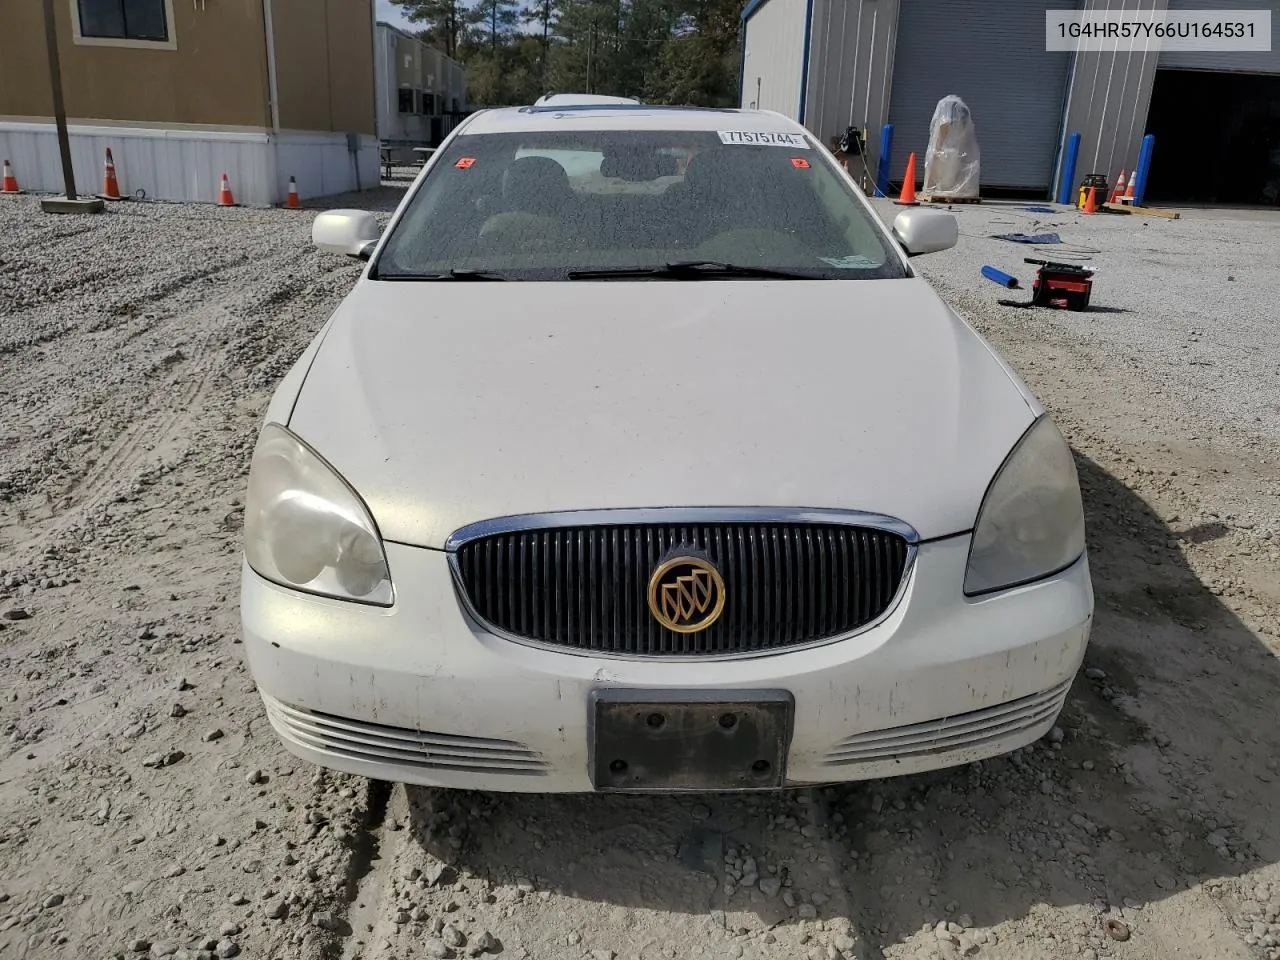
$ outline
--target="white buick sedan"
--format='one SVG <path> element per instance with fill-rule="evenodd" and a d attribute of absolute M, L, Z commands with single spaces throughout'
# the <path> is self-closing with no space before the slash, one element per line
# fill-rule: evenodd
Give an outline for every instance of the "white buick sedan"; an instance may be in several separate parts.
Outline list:
<path fill-rule="evenodd" d="M 834 157 L 802 127 L 772 112 L 652 107 L 635 103 L 548 104 L 480 112 L 462 123 L 426 165 L 382 234 L 373 215 L 351 210 L 319 213 L 312 234 L 320 248 L 367 260 L 363 275 L 277 389 L 254 454 L 247 497 L 241 611 L 246 652 L 273 728 L 289 752 L 321 766 L 381 779 L 451 788 L 529 792 L 770 790 L 927 771 L 999 755 L 1041 738 L 1058 716 L 1089 639 L 1093 602 L 1077 473 L 1068 445 L 1024 384 L 912 269 L 910 257 L 955 245 L 956 219 L 941 211 L 905 208 L 889 231 Z"/>

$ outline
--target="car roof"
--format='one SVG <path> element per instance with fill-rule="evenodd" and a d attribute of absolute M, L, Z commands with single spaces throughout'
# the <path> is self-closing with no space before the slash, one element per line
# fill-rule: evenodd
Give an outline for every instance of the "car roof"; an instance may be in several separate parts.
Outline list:
<path fill-rule="evenodd" d="M 640 99 L 592 94 L 568 93 L 554 93 L 542 96 L 536 101 L 535 106 L 553 105 L 558 106 L 576 104 L 580 105 L 587 104 L 640 104 Z"/>
<path fill-rule="evenodd" d="M 692 131 L 809 134 L 804 127 L 782 114 L 771 111 L 722 108 L 668 106 L 638 103 L 581 103 L 559 105 L 549 104 L 486 109 L 473 114 L 457 131 L 460 136 L 466 135 L 561 130 L 687 130 Z"/>

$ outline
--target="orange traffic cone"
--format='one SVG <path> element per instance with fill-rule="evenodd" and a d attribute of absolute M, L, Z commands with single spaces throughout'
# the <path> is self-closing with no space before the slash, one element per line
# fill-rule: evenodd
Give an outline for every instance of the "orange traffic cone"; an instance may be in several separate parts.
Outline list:
<path fill-rule="evenodd" d="M 288 209 L 300 209 L 300 205 L 295 177 L 291 176 L 289 183 L 287 200 L 286 205 Z"/>
<path fill-rule="evenodd" d="M 1090 187 L 1088 193 L 1086 203 L 1082 213 L 1091 215 L 1097 213 L 1097 187 Z"/>
<path fill-rule="evenodd" d="M 915 153 L 911 152 L 908 160 L 902 188 L 898 199 L 893 202 L 900 205 L 918 205 L 915 186 L 916 170 L 916 158 Z"/>
<path fill-rule="evenodd" d="M 1114 190 L 1109 202 L 1114 203 L 1120 202 L 1125 190 L 1126 184 L 1126 174 L 1122 168 Z"/>
<path fill-rule="evenodd" d="M 1135 175 L 1129 180 L 1126 192 L 1121 199 L 1121 202 L 1127 204 L 1136 204 L 1135 194 L 1136 170 Z"/>
<path fill-rule="evenodd" d="M 0 185 L 0 193 L 9 194 L 16 194 L 21 192 L 16 178 L 14 174 L 9 160 L 5 159 L 3 163 L 3 176 L 2 185 Z"/>
<path fill-rule="evenodd" d="M 119 189 L 111 149 L 107 147 L 105 157 L 104 188 L 98 198 L 106 200 L 118 200 L 122 199 Z"/>
<path fill-rule="evenodd" d="M 218 201 L 218 205 L 223 206 L 236 206 L 227 174 L 223 173 L 221 179 L 220 192 Z"/>

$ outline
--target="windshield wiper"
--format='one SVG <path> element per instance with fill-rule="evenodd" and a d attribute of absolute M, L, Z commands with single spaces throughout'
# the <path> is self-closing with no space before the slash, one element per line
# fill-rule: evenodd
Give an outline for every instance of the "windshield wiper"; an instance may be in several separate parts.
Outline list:
<path fill-rule="evenodd" d="M 600 279 L 649 277 L 653 276 L 695 280 L 712 277 L 751 277 L 769 279 L 821 279 L 811 275 L 794 271 L 741 265 L 711 260 L 670 261 L 661 266 L 576 270 L 568 273 L 568 279 Z"/>
<path fill-rule="evenodd" d="M 445 273 L 429 274 L 379 274 L 375 279 L 384 280 L 421 281 L 459 280 L 464 281 L 507 281 L 507 277 L 497 273 L 477 270 L 454 268 Z"/>

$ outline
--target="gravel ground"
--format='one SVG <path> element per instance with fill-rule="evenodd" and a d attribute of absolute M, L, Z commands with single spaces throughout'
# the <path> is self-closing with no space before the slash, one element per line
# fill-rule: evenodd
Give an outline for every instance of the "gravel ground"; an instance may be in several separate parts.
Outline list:
<path fill-rule="evenodd" d="M 920 260 L 922 272 L 945 287 L 949 299 L 971 313 L 987 310 L 1001 297 L 1028 301 L 1035 267 L 1022 262 L 1023 257 L 1077 262 L 1097 270 L 1090 311 L 1083 315 L 1067 311 L 1036 311 L 1033 324 L 1078 343 L 1114 374 L 1120 364 L 1141 366 L 1152 420 L 1176 421 L 1199 412 L 1218 430 L 1226 429 L 1280 447 L 1280 264 L 1275 253 L 1280 236 L 1280 220 L 1260 221 L 1143 218 L 1130 215 L 1097 215 L 1087 218 L 1065 207 L 1056 214 L 1029 212 L 1024 204 L 952 205 L 961 226 L 962 244 L 954 250 Z M 984 262 L 1019 277 L 1028 291 L 1006 293 L 979 274 Z M 989 238 L 1005 233 L 1058 234 L 1064 243 L 1033 247 Z M 992 321 L 1022 323 L 1021 311 L 996 308 Z"/>
<path fill-rule="evenodd" d="M 309 249 L 309 213 L 125 203 L 96 218 L 44 218 L 31 198 L 3 198 L 0 220 L 0 669 L 0 957 L 524 958 L 816 960 L 1109 957 L 1125 960 L 1280 958 L 1280 734 L 1273 711 L 1280 678 L 1280 473 L 1276 452 L 1280 328 L 1266 323 L 1277 299 L 1276 225 L 1027 214 L 1016 206 L 956 207 L 964 235 L 959 249 L 916 261 L 1053 410 L 1080 455 L 1099 608 L 1092 647 L 1058 726 L 1043 742 L 1006 758 L 927 776 L 757 798 L 526 797 L 439 793 L 320 773 L 290 759 L 275 743 L 236 646 L 237 548 L 247 459 L 270 391 L 350 285 L 360 265 Z M 1092 312 L 1072 314 L 998 307 L 1001 290 L 977 277 L 982 262 L 1015 269 L 1028 248 L 982 238 L 991 232 L 1056 230 L 1100 268 Z M 397 189 L 329 203 L 392 209 Z"/>

